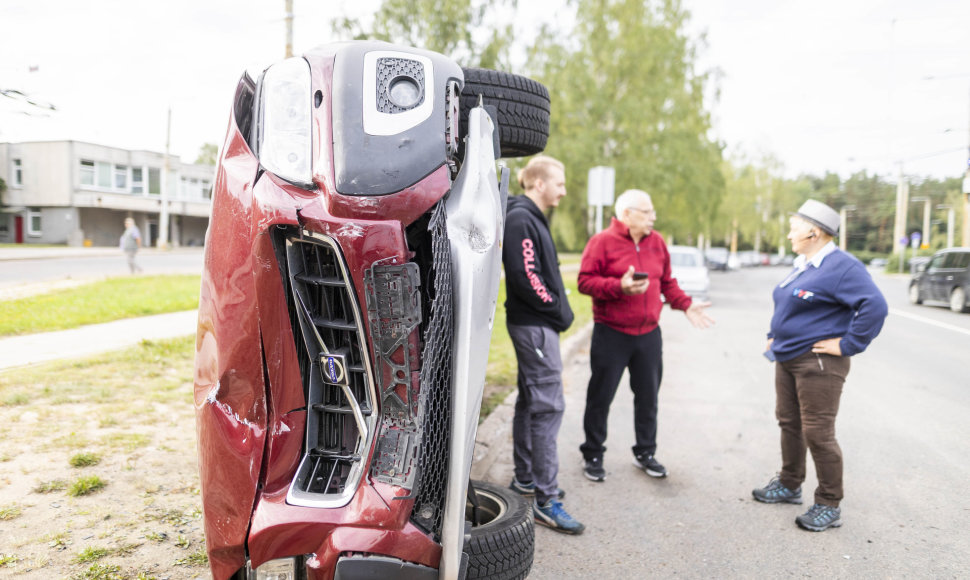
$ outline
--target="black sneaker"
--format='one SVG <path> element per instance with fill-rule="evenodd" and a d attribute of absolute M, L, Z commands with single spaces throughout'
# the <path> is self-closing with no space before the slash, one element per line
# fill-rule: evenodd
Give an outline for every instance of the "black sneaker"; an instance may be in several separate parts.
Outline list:
<path fill-rule="evenodd" d="M 819 504 L 814 504 L 806 513 L 797 517 L 795 521 L 802 528 L 811 531 L 820 532 L 832 527 L 839 527 L 842 525 L 840 508 Z"/>
<path fill-rule="evenodd" d="M 513 479 L 509 486 L 510 489 L 523 496 L 535 496 L 536 486 L 534 481 L 523 483 L 518 481 L 514 476 Z M 557 488 L 557 497 L 561 500 L 565 495 L 565 491 L 560 488 Z"/>
<path fill-rule="evenodd" d="M 776 476 L 763 488 L 754 489 L 752 492 L 753 497 L 758 501 L 765 503 L 783 503 L 802 504 L 802 499 L 801 488 L 792 491 L 780 483 L 780 479 Z"/>
<path fill-rule="evenodd" d="M 596 482 L 603 482 L 606 476 L 606 472 L 603 463 L 602 457 L 595 457 L 585 460 L 584 467 L 584 475 L 589 479 Z"/>
<path fill-rule="evenodd" d="M 640 469 L 645 471 L 647 475 L 656 478 L 662 478 L 666 477 L 668 473 L 665 467 L 657 461 L 653 455 L 641 454 L 634 456 L 633 464 Z"/>

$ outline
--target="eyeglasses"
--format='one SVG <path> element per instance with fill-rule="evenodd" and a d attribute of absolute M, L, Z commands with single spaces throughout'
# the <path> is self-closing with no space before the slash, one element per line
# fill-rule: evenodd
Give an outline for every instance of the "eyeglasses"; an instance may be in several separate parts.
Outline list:
<path fill-rule="evenodd" d="M 647 215 L 655 215 L 656 213 L 655 209 L 644 210 L 644 209 L 634 207 L 630 207 L 626 209 L 629 209 Z"/>

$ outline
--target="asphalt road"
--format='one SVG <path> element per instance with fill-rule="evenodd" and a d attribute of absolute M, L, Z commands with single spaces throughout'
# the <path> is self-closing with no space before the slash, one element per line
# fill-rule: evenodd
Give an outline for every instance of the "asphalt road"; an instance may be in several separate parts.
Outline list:
<path fill-rule="evenodd" d="M 856 356 L 845 388 L 837 428 L 846 463 L 843 527 L 818 534 L 797 529 L 793 519 L 809 506 L 759 504 L 751 500 L 750 489 L 764 485 L 780 468 L 777 427 L 774 419 L 773 366 L 761 356 L 771 311 L 770 288 L 788 272 L 775 267 L 712 274 L 712 310 L 718 325 L 708 331 L 693 330 L 680 312 L 664 311 L 665 373 L 661 399 L 658 457 L 671 471 L 666 480 L 652 480 L 631 465 L 632 399 L 625 378 L 612 408 L 606 465 L 608 476 L 604 483 L 589 482 L 581 474 L 582 411 L 588 377 L 588 347 L 566 365 L 567 414 L 560 433 L 560 486 L 567 490 L 566 508 L 588 527 L 582 536 L 566 536 L 538 526 L 532 579 L 673 577 L 714 578 L 832 577 L 837 578 L 966 578 L 970 567 L 970 465 L 970 381 L 967 377 L 970 314 L 956 314 L 939 307 L 908 305 L 906 298 L 907 277 L 876 276 L 892 308 L 883 331 L 866 353 Z M 488 478 L 505 484 L 511 477 L 510 461 L 490 469 Z M 803 492 L 809 503 L 815 484 L 812 462 Z"/>

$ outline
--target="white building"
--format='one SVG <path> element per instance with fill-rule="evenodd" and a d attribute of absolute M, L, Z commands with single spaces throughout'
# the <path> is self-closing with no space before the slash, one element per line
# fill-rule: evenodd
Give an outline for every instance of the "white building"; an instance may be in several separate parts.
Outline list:
<path fill-rule="evenodd" d="M 203 245 L 210 211 L 214 166 L 187 164 L 170 155 L 167 179 L 164 180 L 165 154 L 146 151 L 133 151 L 76 141 L 63 141 L 0 143 L 0 176 L 6 183 L 6 191 L 0 195 L 0 243 L 51 244 L 117 246 L 127 216 L 134 218 L 142 233 L 144 245 L 156 245 L 163 203 L 162 188 L 166 189 L 165 201 L 169 216 L 169 246 Z"/>

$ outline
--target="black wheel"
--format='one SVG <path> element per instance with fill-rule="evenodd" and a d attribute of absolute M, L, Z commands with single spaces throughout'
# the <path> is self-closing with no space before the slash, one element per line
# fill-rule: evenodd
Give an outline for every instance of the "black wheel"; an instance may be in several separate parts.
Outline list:
<path fill-rule="evenodd" d="M 922 304 L 923 300 L 920 293 L 918 283 L 912 283 L 909 288 L 909 301 L 913 304 Z"/>
<path fill-rule="evenodd" d="M 468 555 L 467 579 L 517 580 L 526 578 L 533 562 L 534 552 L 534 522 L 530 502 L 509 489 L 486 482 L 474 481 L 470 483 L 477 497 L 477 507 L 473 505 L 471 496 L 466 503 L 466 520 L 472 522 L 470 538 L 464 550 Z"/>
<path fill-rule="evenodd" d="M 479 104 L 480 95 L 484 105 L 494 107 L 502 157 L 521 157 L 539 153 L 545 148 L 549 134 L 550 100 L 548 91 L 541 83 L 519 75 L 487 69 L 463 68 L 465 84 L 461 92 L 460 135 L 467 135 L 467 112 Z"/>
<path fill-rule="evenodd" d="M 951 311 L 960 313 L 967 312 L 966 299 L 966 294 L 960 286 L 952 290 L 950 297 L 950 307 Z"/>

